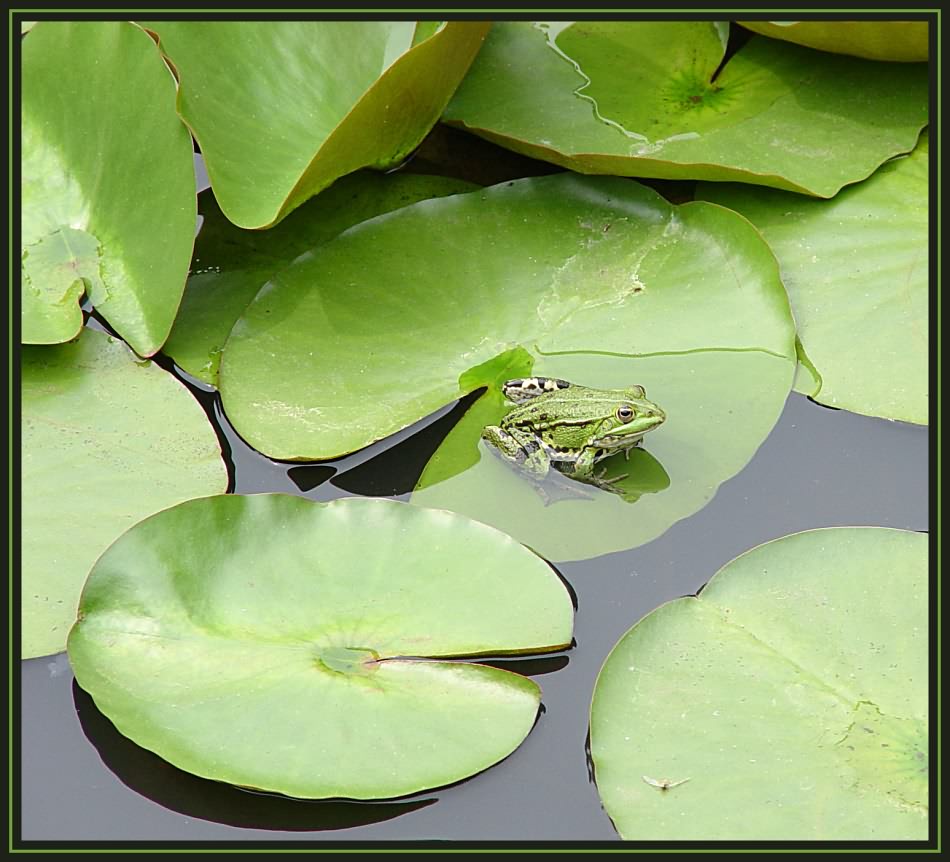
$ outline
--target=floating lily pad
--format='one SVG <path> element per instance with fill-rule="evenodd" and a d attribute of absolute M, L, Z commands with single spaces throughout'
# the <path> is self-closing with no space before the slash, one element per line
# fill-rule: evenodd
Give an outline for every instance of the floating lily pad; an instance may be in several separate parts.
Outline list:
<path fill-rule="evenodd" d="M 782 411 L 794 370 L 794 326 L 773 255 L 748 222 L 725 209 L 699 202 L 673 207 L 653 191 L 629 180 L 559 175 L 518 181 L 448 198 L 423 201 L 356 226 L 280 272 L 258 295 L 233 329 L 222 358 L 221 386 L 225 412 L 243 438 L 269 456 L 290 460 L 325 459 L 353 451 L 409 425 L 456 398 L 484 386 L 495 387 L 494 403 L 478 405 L 477 419 L 466 419 L 446 444 L 452 451 L 422 479 L 429 486 L 479 461 L 474 490 L 440 496 L 438 505 L 488 520 L 551 558 L 566 559 L 628 547 L 653 537 L 708 502 L 720 483 L 743 467 Z M 507 377 L 520 377 L 533 367 L 535 371 L 602 389 L 642 383 L 670 417 L 635 456 L 628 490 L 641 496 L 636 512 L 625 500 L 573 500 L 560 506 L 576 528 L 565 530 L 524 478 L 494 457 L 481 459 L 476 447 L 482 426 L 501 417 L 497 386 Z M 654 518 L 638 511 L 648 498 L 658 507 Z M 603 523 L 602 504 L 618 511 Z"/>
<path fill-rule="evenodd" d="M 912 532 L 870 527 L 822 529 L 791 535 L 755 548 L 725 566 L 698 595 L 669 602 L 642 619 L 615 646 L 598 677 L 591 709 L 590 743 L 598 791 L 621 837 L 638 840 L 923 840 L 928 834 L 927 535 Z"/>
<path fill-rule="evenodd" d="M 928 21 L 838 21 L 816 20 L 782 22 L 774 21 L 738 22 L 744 27 L 757 33 L 817 49 L 852 55 L 869 59 L 911 62 L 928 60 Z"/>
<path fill-rule="evenodd" d="M 338 178 L 363 167 L 387 168 L 398 164 L 415 148 L 435 122 L 481 45 L 489 22 L 448 22 L 435 29 L 430 23 L 418 29 L 414 22 L 353 21 L 349 22 L 188 22 L 162 21 L 146 25 L 159 35 L 161 48 L 175 66 L 180 82 L 178 109 L 200 144 L 214 193 L 227 218 L 245 228 L 268 227 Z"/>
<path fill-rule="evenodd" d="M 199 404 L 181 383 L 149 361 L 140 361 L 124 344 L 100 332 L 84 328 L 80 338 L 64 345 L 22 348 L 22 655 L 28 658 L 64 650 L 69 627 L 75 618 L 80 589 L 94 561 L 119 535 L 143 517 L 192 497 L 225 490 L 228 480 L 216 436 Z"/>
<path fill-rule="evenodd" d="M 541 692 L 533 680 L 485 665 L 432 658 L 557 651 L 571 642 L 573 609 L 567 590 L 545 562 L 504 534 L 455 514 L 383 500 L 343 499 L 324 505 L 284 494 L 246 496 L 227 495 L 189 501 L 134 526 L 99 559 L 83 591 L 79 619 L 69 637 L 69 653 L 78 681 L 122 733 L 182 769 L 208 778 L 300 797 L 386 798 L 446 784 L 483 770 L 509 754 L 528 734 L 537 716 Z"/>
<path fill-rule="evenodd" d="M 820 52 L 755 36 L 722 66 L 728 32 L 727 24 L 705 22 L 501 22 L 494 24 L 482 51 L 443 115 L 443 120 L 522 153 L 586 173 L 668 178 L 735 180 L 828 197 L 845 185 L 865 178 L 888 158 L 912 149 L 929 111 L 927 66 L 883 64 Z"/>
<path fill-rule="evenodd" d="M 239 229 L 224 217 L 210 191 L 199 198 L 203 221 L 187 286 L 176 322 L 164 350 L 186 371 L 212 385 L 217 385 L 220 352 L 234 323 L 266 281 L 300 254 L 322 243 L 356 223 L 422 199 L 472 190 L 477 186 L 464 181 L 438 176 L 375 173 L 366 171 L 344 177 L 267 232 Z"/>
<path fill-rule="evenodd" d="M 497 377 L 491 362 L 519 345 L 535 356 L 592 354 L 625 357 L 697 350 L 766 351 L 786 362 L 794 352 L 792 319 L 771 251 L 746 221 L 722 207 L 697 202 L 673 207 L 651 190 L 629 180 L 558 175 L 517 181 L 447 198 L 425 200 L 357 225 L 282 270 L 263 288 L 233 329 L 222 356 L 221 385 L 226 413 L 242 437 L 268 456 L 290 460 L 326 459 L 357 450 L 402 428 Z M 575 360 L 559 356 L 562 366 Z"/>
<path fill-rule="evenodd" d="M 630 358 L 590 355 L 542 356 L 534 366 L 534 372 L 602 388 L 618 388 L 637 383 L 667 412 L 667 422 L 645 436 L 641 448 L 631 452 L 627 461 L 621 453 L 598 465 L 608 480 L 624 475 L 612 493 L 553 474 L 540 488 L 520 470 L 504 461 L 479 437 L 483 426 L 496 423 L 507 410 L 497 388 L 490 389 L 453 430 L 427 466 L 411 499 L 416 504 L 449 508 L 502 529 L 553 561 L 578 560 L 638 546 L 662 535 L 674 523 L 695 513 L 711 500 L 720 484 L 740 471 L 768 435 L 782 411 L 792 380 L 794 364 L 787 355 L 776 355 L 752 346 L 746 349 L 710 349 Z M 669 326 L 688 325 L 689 317 L 677 318 L 689 302 L 677 303 L 672 293 L 668 305 Z"/>
<path fill-rule="evenodd" d="M 175 113 L 175 84 L 153 41 L 140 27 L 127 23 L 93 22 L 40 22 L 23 42 L 22 147 L 22 340 L 26 343 L 59 343 L 75 337 L 83 323 L 79 303 L 84 290 L 94 306 L 137 352 L 147 356 L 157 351 L 168 335 L 183 291 L 193 244 L 195 217 L 195 191 L 192 139 Z"/>
<path fill-rule="evenodd" d="M 822 403 L 860 413 L 924 424 L 928 423 L 928 275 L 928 142 L 926 132 L 912 155 L 890 161 L 865 182 L 844 190 L 831 201 L 810 200 L 799 195 L 729 184 L 701 184 L 696 196 L 719 203 L 742 213 L 757 226 L 777 255 L 798 325 L 803 367 L 795 388 Z"/>

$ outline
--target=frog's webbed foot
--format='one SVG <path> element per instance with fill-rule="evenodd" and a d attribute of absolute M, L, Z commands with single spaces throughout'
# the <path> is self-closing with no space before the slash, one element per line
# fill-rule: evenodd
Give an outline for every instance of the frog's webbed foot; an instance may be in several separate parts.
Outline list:
<path fill-rule="evenodd" d="M 571 479 L 579 483 L 588 484 L 600 489 L 626 498 L 628 492 L 617 486 L 618 483 L 628 478 L 629 474 L 625 473 L 605 478 L 607 472 L 606 467 L 598 470 L 587 469 L 573 470 L 566 470 L 562 473 L 567 478 Z"/>

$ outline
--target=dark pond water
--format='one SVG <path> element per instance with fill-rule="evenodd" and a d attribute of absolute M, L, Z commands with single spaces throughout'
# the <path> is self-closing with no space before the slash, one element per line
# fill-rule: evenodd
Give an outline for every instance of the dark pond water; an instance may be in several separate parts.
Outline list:
<path fill-rule="evenodd" d="M 776 427 L 744 471 L 723 485 L 708 506 L 644 547 L 558 567 L 577 595 L 576 647 L 554 657 L 509 663 L 543 686 L 543 711 L 533 732 L 508 759 L 467 781 L 392 803 L 302 802 L 247 792 L 186 774 L 124 739 L 75 684 L 65 654 L 22 663 L 22 836 L 24 840 L 161 841 L 363 841 L 394 840 L 613 841 L 617 838 L 590 778 L 586 754 L 587 710 L 597 673 L 611 647 L 638 619 L 671 598 L 696 592 L 724 563 L 759 543 L 800 530 L 833 525 L 879 525 L 923 531 L 928 528 L 928 438 L 926 429 L 830 410 L 792 393 Z M 353 494 L 406 497 L 425 461 L 460 415 L 460 408 L 448 408 L 389 440 L 328 466 L 275 464 L 247 447 L 222 419 L 214 394 L 197 392 L 227 444 L 233 464 L 233 490 L 240 492 L 284 491 L 322 500 Z"/>

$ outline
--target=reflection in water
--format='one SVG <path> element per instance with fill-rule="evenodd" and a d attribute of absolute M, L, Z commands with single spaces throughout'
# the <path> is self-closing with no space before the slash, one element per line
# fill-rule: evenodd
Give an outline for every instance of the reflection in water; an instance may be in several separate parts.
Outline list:
<path fill-rule="evenodd" d="M 600 466 L 605 469 L 604 479 L 613 482 L 608 489 L 620 496 L 625 502 L 634 503 L 643 495 L 657 493 L 670 487 L 670 477 L 658 459 L 646 450 L 637 448 L 629 452 L 629 457 L 626 461 L 622 453 L 601 462 Z"/>
<path fill-rule="evenodd" d="M 599 482 L 595 485 L 567 475 L 556 469 L 550 471 L 542 482 L 536 484 L 538 494 L 546 507 L 565 500 L 592 499 L 604 492 L 614 494 L 627 503 L 635 503 L 645 494 L 657 493 L 669 487 L 671 480 L 662 465 L 652 454 L 642 449 L 634 449 L 629 454 L 629 459 L 620 453 L 598 463 Z"/>
<path fill-rule="evenodd" d="M 129 788 L 164 807 L 188 816 L 237 827 L 284 831 L 318 831 L 346 829 L 385 821 L 434 804 L 438 799 L 429 798 L 397 802 L 364 802 L 352 800 L 302 800 L 239 788 L 184 772 L 121 735 L 114 726 L 98 709 L 89 695 L 73 681 L 74 704 L 84 733 L 97 750 L 106 766 Z"/>

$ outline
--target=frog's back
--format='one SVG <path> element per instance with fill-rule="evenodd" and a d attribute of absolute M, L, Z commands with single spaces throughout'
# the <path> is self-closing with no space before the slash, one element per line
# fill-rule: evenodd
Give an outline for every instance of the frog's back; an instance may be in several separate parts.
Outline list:
<path fill-rule="evenodd" d="M 572 384 L 569 390 L 555 390 L 536 396 L 514 408 L 504 419 L 513 424 L 529 424 L 540 429 L 560 425 L 580 425 L 589 423 L 611 414 L 624 399 L 624 393 L 590 389 Z"/>

